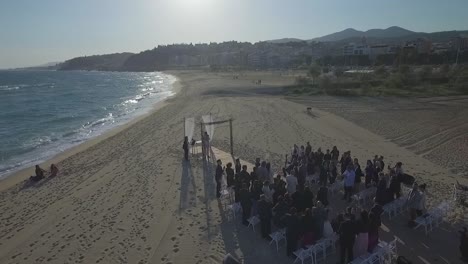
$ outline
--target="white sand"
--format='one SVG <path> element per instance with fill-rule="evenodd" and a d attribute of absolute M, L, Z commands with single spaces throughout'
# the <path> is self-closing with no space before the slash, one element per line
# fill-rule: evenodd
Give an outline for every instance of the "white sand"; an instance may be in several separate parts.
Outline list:
<path fill-rule="evenodd" d="M 282 86 L 293 83 L 293 77 L 267 73 L 244 74 L 235 81 L 230 74 L 221 75 L 198 72 L 177 72 L 182 90 L 161 109 L 131 125 L 56 158 L 61 172 L 58 177 L 46 180 L 33 187 L 23 188 L 21 181 L 31 170 L 20 173 L 0 184 L 0 209 L 2 213 L 0 224 L 0 263 L 219 263 L 225 253 L 230 253 L 248 263 L 293 263 L 285 255 L 284 244 L 279 253 L 256 233 L 237 223 L 227 221 L 222 204 L 215 198 L 214 171 L 213 164 L 205 164 L 195 157 L 188 166 L 182 159 L 183 118 L 210 113 L 217 117 L 234 117 L 235 155 L 250 163 L 258 156 L 271 161 L 275 170 L 280 168 L 292 144 L 310 141 L 313 147 L 331 148 L 334 144 L 342 151 L 348 150 L 363 163 L 376 154 L 385 156 L 386 164 L 403 161 L 408 172 L 414 174 L 418 180 L 429 183 L 429 205 L 449 197 L 450 185 L 456 179 L 464 179 L 407 148 L 369 130 L 350 121 L 322 109 L 327 99 L 321 99 L 314 105 L 310 99 L 294 102 L 275 95 L 281 92 Z M 406 227 L 406 215 L 390 220 L 384 218 L 383 240 L 389 240 L 395 236 L 400 239 L 399 252 L 417 263 L 459 263 L 457 228 L 467 214 L 462 208 L 456 208 L 447 222 L 426 237 L 422 230 L 411 230 Z M 229 139 L 229 125 L 221 125 L 215 129 L 213 144 L 224 161 L 229 159 Z M 337 196 L 331 201 L 336 213 L 344 206 Z M 312 116 L 306 113 L 304 104 L 314 107 Z M 253 79 L 262 79 L 262 86 L 252 84 Z M 365 103 L 350 101 L 347 106 L 361 105 Z M 329 259 L 329 263 L 336 263 L 336 254 Z M 199 138 L 199 126 L 194 137 Z"/>

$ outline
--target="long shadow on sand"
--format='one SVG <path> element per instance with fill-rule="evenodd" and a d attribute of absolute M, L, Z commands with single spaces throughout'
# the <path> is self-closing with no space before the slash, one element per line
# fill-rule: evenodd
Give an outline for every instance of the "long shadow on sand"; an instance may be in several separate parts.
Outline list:
<path fill-rule="evenodd" d="M 179 210 L 181 211 L 190 207 L 191 203 L 196 203 L 196 191 L 197 193 L 195 181 L 192 170 L 192 165 L 190 160 L 188 161 L 182 158 L 182 169 L 183 167 L 181 178 L 180 202 Z M 193 207 L 196 204 L 192 204 Z"/>

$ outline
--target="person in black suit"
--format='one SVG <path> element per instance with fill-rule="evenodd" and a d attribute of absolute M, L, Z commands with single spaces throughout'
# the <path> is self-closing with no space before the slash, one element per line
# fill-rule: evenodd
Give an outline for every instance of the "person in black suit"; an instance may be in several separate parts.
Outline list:
<path fill-rule="evenodd" d="M 258 203 L 258 212 L 260 220 L 262 238 L 267 239 L 271 238 L 268 236 L 271 232 L 272 207 L 271 203 L 267 201 L 266 202 L 265 196 L 266 195 L 262 194 Z"/>
<path fill-rule="evenodd" d="M 340 263 L 342 264 L 351 262 L 354 258 L 353 253 L 353 248 L 355 240 L 356 234 L 356 226 L 354 221 L 348 218 L 341 224 L 338 231 L 339 235 L 340 247 Z"/>
<path fill-rule="evenodd" d="M 297 249 L 297 245 L 299 237 L 301 230 L 301 221 L 298 215 L 297 216 L 297 212 L 296 208 L 292 207 L 290 210 L 290 213 L 285 215 L 284 217 L 284 221 L 286 224 L 286 253 L 288 257 L 293 257 L 293 252 Z"/>
<path fill-rule="evenodd" d="M 221 194 L 221 189 L 222 177 L 224 170 L 222 166 L 222 164 L 221 160 L 218 159 L 217 162 L 216 174 L 215 174 L 217 198 L 220 198 Z"/>
<path fill-rule="evenodd" d="M 248 186 L 245 182 L 242 186 L 242 188 L 239 192 L 239 198 L 242 209 L 242 223 L 247 226 L 248 226 L 248 220 L 250 216 L 252 207 L 252 202 L 250 193 L 248 189 Z"/>

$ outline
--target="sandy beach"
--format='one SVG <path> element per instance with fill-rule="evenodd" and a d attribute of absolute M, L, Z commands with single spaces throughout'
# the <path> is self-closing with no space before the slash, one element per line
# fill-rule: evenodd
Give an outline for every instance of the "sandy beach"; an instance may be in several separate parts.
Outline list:
<path fill-rule="evenodd" d="M 351 150 L 353 156 L 358 158 L 362 166 L 375 155 L 383 155 L 387 165 L 402 161 L 407 172 L 415 176 L 418 182 L 428 183 L 428 207 L 450 198 L 452 185 L 456 181 L 468 184 L 467 164 L 468 152 L 468 106 L 466 97 L 413 99 L 379 98 L 287 97 L 282 96 L 284 87 L 294 83 L 295 76 L 276 72 L 240 73 L 238 79 L 227 73 L 209 73 L 198 71 L 168 72 L 178 77 L 178 94 L 160 105 L 154 112 L 98 138 L 79 146 L 43 164 L 46 169 L 52 162 L 57 163 L 61 173 L 57 177 L 44 180 L 33 186 L 25 185 L 24 180 L 33 173 L 33 169 L 24 170 L 0 182 L 0 263 L 214 263 L 220 263 L 225 253 L 230 253 L 245 263 L 293 263 L 286 255 L 283 243 L 278 251 L 256 233 L 235 221 L 229 220 L 223 204 L 216 199 L 214 179 L 214 164 L 203 162 L 199 156 L 192 157 L 190 163 L 183 162 L 184 117 L 196 117 L 198 123 L 202 115 L 211 113 L 215 119 L 233 118 L 234 155 L 251 164 L 257 157 L 270 161 L 274 170 L 280 170 L 286 154 L 294 143 L 303 144 L 309 140 L 314 149 L 326 149 L 336 145 L 342 151 Z M 406 226 L 407 216 L 402 215 L 390 220 L 384 216 L 380 239 L 387 241 L 398 237 L 398 252 L 416 263 L 460 263 L 458 247 L 458 229 L 468 223 L 467 209 L 459 206 L 454 208 L 442 225 L 426 236 L 423 229 L 411 230 Z M 229 161 L 229 125 L 223 124 L 216 127 L 212 144 L 225 162 Z M 344 208 L 341 197 L 331 197 L 332 216 Z M 327 259 L 329 263 L 336 263 L 338 254 L 334 253 Z M 200 125 L 195 128 L 195 138 L 200 139 Z M 262 85 L 253 84 L 256 79 L 262 79 Z M 306 107 L 312 107 L 311 113 L 306 112 Z"/>

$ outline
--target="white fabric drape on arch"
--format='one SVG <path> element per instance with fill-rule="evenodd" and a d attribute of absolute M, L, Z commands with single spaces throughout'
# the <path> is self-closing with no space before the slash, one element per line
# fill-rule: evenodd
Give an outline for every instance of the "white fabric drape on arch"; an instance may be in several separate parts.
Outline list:
<path fill-rule="evenodd" d="M 185 136 L 189 137 L 188 138 L 188 140 L 189 144 L 192 140 L 195 128 L 195 118 L 191 117 L 192 118 L 186 118 L 185 121 Z"/>
<path fill-rule="evenodd" d="M 210 138 L 210 141 L 212 141 L 214 134 L 214 125 L 212 124 L 207 124 L 206 126 L 205 124 L 205 129 L 208 134 Z M 212 123 L 213 121 L 212 115 L 203 115 L 202 117 L 203 123 Z"/>

